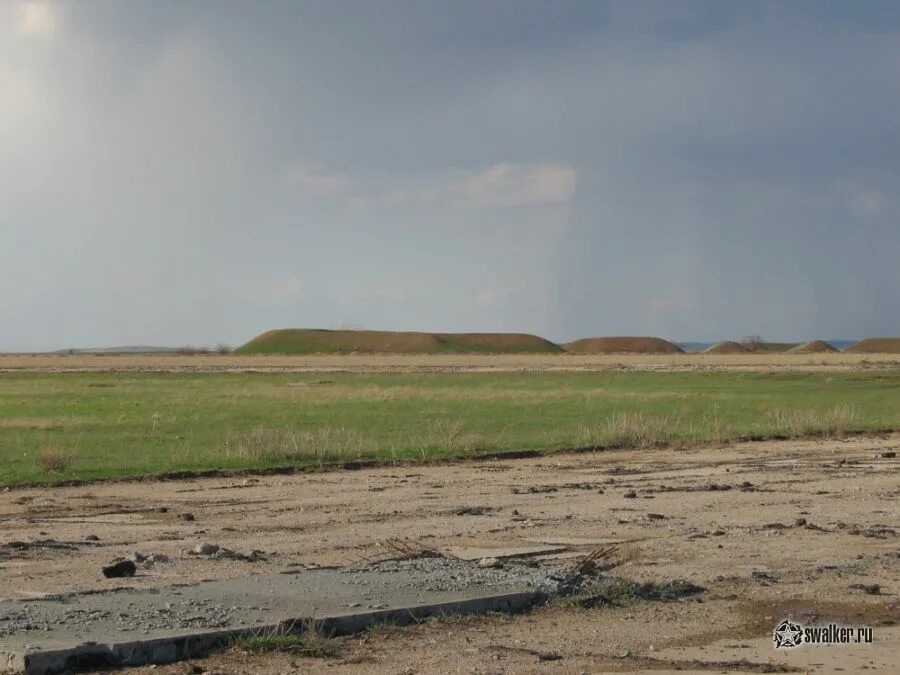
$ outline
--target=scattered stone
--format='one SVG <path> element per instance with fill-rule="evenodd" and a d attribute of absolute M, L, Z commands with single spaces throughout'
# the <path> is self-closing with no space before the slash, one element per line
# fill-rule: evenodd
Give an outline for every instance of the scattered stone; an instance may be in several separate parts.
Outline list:
<path fill-rule="evenodd" d="M 158 507 L 157 512 L 162 513 L 167 513 L 169 509 L 168 508 L 163 506 L 164 507 Z"/>
<path fill-rule="evenodd" d="M 888 451 L 886 452 L 882 452 L 881 455 L 882 458 L 896 458 L 897 454 L 895 451 Z"/>
<path fill-rule="evenodd" d="M 807 522 L 806 518 L 797 518 L 794 523 L 795 527 L 803 527 L 807 525 Z"/>
<path fill-rule="evenodd" d="M 786 527 L 785 525 L 779 522 L 775 522 L 771 523 L 764 524 L 762 529 L 785 529 Z"/>
<path fill-rule="evenodd" d="M 483 569 L 498 568 L 502 568 L 503 564 L 498 558 L 494 557 L 487 557 L 479 560 L 478 563 L 478 567 Z"/>
<path fill-rule="evenodd" d="M 100 541 L 100 538 L 96 535 L 92 534 L 85 536 L 85 541 L 91 541 L 95 542 Z"/>
<path fill-rule="evenodd" d="M 510 490 L 514 494 L 538 494 L 558 492 L 558 488 L 551 486 L 530 486 L 525 489 L 514 487 Z"/>
<path fill-rule="evenodd" d="M 113 578 L 134 577 L 136 570 L 136 566 L 134 562 L 130 560 L 124 560 L 102 568 L 103 575 L 107 578 Z"/>
<path fill-rule="evenodd" d="M 185 521 L 186 522 L 191 522 L 195 521 L 195 516 L 191 513 L 185 513 L 180 515 L 181 520 Z"/>
<path fill-rule="evenodd" d="M 662 514 L 656 513 L 648 513 L 646 517 L 651 520 L 659 520 L 666 519 L 666 516 Z"/>
<path fill-rule="evenodd" d="M 628 499 L 635 498 L 637 497 L 637 493 L 633 490 L 631 490 L 624 493 L 623 497 Z"/>
<path fill-rule="evenodd" d="M 553 661 L 562 660 L 563 657 L 560 654 L 552 652 L 539 652 L 537 655 L 539 661 Z"/>
<path fill-rule="evenodd" d="M 466 506 L 454 510 L 454 515 L 460 516 L 467 515 L 478 516 L 486 514 L 492 510 L 491 508 L 480 506 Z"/>
<path fill-rule="evenodd" d="M 850 589 L 860 590 L 868 594 L 875 595 L 879 595 L 881 591 L 881 588 L 879 584 L 863 584 L 857 583 L 849 586 Z"/>
<path fill-rule="evenodd" d="M 773 582 L 777 582 L 777 577 L 770 572 L 764 571 L 756 570 L 752 572 L 752 578 L 763 581 Z"/>
<path fill-rule="evenodd" d="M 723 536 L 727 533 L 722 529 L 718 529 L 711 532 L 711 536 Z"/>
<path fill-rule="evenodd" d="M 221 548 L 212 556 L 217 560 L 234 560 L 246 562 L 251 562 L 264 561 L 267 559 L 265 553 L 259 550 L 254 550 L 248 555 L 244 554 L 225 548 Z"/>
<path fill-rule="evenodd" d="M 205 542 L 196 545 L 191 551 L 194 555 L 203 555 L 210 556 L 215 554 L 220 551 L 221 546 Z"/>

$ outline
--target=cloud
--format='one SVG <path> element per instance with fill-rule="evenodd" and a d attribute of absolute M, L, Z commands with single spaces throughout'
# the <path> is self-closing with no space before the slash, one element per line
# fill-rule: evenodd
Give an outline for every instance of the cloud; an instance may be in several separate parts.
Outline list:
<path fill-rule="evenodd" d="M 497 287 L 486 287 L 476 292 L 474 299 L 474 303 L 477 307 L 486 308 L 497 308 L 506 303 L 510 295 L 510 291 L 506 289 Z"/>
<path fill-rule="evenodd" d="M 361 302 L 386 302 L 400 300 L 405 296 L 402 292 L 392 289 L 376 289 L 366 290 L 356 294 L 355 299 Z"/>
<path fill-rule="evenodd" d="M 260 304 L 282 304 L 300 296 L 302 292 L 302 286 L 297 278 L 293 277 L 287 280 L 277 281 L 259 281 L 238 283 L 233 287 L 234 293 L 239 299 L 249 302 Z"/>
<path fill-rule="evenodd" d="M 883 216 L 891 210 L 892 204 L 891 199 L 878 190 L 863 189 L 852 193 L 848 198 L 848 209 L 850 213 L 856 216 L 866 218 Z"/>
<path fill-rule="evenodd" d="M 514 207 L 561 205 L 571 202 L 576 188 L 576 171 L 571 165 L 549 162 L 519 164 L 499 163 L 471 172 L 451 176 L 442 181 L 424 182 L 410 177 L 399 180 L 379 194 L 354 194 L 346 200 L 349 206 L 369 206 L 374 203 L 389 207 L 434 206 L 462 206 L 468 208 Z M 290 174 L 289 181 L 317 188 L 322 192 L 332 192 L 328 196 L 338 195 L 338 188 L 347 189 L 352 180 L 346 175 L 303 171 Z"/>
<path fill-rule="evenodd" d="M 526 206 L 564 204 L 570 202 L 574 195 L 576 183 L 576 170 L 569 165 L 553 163 L 541 163 L 528 165 L 504 163 L 494 165 L 461 183 L 459 189 L 462 196 L 468 203 L 477 206 Z"/>
<path fill-rule="evenodd" d="M 56 31 L 58 19 L 56 7 L 48 2 L 39 0 L 26 1 L 18 4 L 18 22 L 15 30 L 20 37 L 33 38 L 52 38 Z"/>
<path fill-rule="evenodd" d="M 290 168 L 285 175 L 285 181 L 290 185 L 298 187 L 304 194 L 317 198 L 333 198 L 347 193 L 352 184 L 351 178 L 345 174 L 332 171 L 321 165 L 313 163 Z"/>

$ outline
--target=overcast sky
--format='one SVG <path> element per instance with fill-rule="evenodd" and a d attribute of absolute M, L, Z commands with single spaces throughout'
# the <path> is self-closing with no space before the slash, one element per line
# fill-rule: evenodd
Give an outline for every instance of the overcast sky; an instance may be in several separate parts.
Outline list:
<path fill-rule="evenodd" d="M 558 340 L 595 335 L 650 334 L 684 340 L 763 335 L 772 339 L 849 338 L 900 333 L 900 2 L 581 2 L 508 0 L 217 2 L 158 0 L 68 2 L 0 2 L 0 351 L 124 344 L 240 344 L 263 330 L 279 327 L 359 327 L 402 330 L 534 332 Z"/>

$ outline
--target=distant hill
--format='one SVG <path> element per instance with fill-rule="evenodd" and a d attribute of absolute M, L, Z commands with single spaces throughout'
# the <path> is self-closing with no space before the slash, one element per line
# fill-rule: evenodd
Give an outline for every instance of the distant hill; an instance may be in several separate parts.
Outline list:
<path fill-rule="evenodd" d="M 871 338 L 865 339 L 846 348 L 844 351 L 850 353 L 883 353 L 900 354 L 900 337 L 884 337 L 882 338 Z"/>
<path fill-rule="evenodd" d="M 740 343 L 732 341 L 721 341 L 712 345 L 705 350 L 704 353 L 715 354 L 731 354 L 750 353 L 748 349 Z"/>
<path fill-rule="evenodd" d="M 402 332 L 363 330 L 291 329 L 279 329 L 264 333 L 235 350 L 234 354 L 299 354 L 332 353 L 544 353 L 562 352 L 562 348 L 546 339 L 534 335 L 514 333 L 448 333 Z"/>
<path fill-rule="evenodd" d="M 840 351 L 832 345 L 822 340 L 814 340 L 796 346 L 789 350 L 789 353 L 832 353 Z"/>
<path fill-rule="evenodd" d="M 585 338 L 563 345 L 567 352 L 578 354 L 638 353 L 651 354 L 661 354 L 682 353 L 682 348 L 677 345 L 658 337 L 596 337 L 592 338 Z"/>

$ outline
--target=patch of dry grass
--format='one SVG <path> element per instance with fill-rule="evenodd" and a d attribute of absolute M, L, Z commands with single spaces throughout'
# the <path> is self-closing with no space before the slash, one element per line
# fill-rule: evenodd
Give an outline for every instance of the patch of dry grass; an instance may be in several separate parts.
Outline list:
<path fill-rule="evenodd" d="M 61 474 L 66 473 L 71 466 L 73 458 L 72 453 L 56 447 L 51 446 L 41 449 L 37 454 L 36 459 L 39 469 L 46 473 Z"/>
<path fill-rule="evenodd" d="M 675 423 L 669 418 L 647 415 L 641 412 L 618 412 L 613 414 L 601 424 L 583 427 L 581 433 L 582 444 L 588 447 L 627 448 L 642 448 L 659 447 L 668 443 L 672 436 L 670 430 Z"/>
<path fill-rule="evenodd" d="M 848 403 L 842 403 L 823 411 L 819 411 L 812 409 L 777 409 L 767 413 L 772 424 L 779 434 L 791 437 L 799 437 L 823 435 L 829 437 L 837 438 L 845 436 L 860 416 L 858 406 Z"/>
<path fill-rule="evenodd" d="M 366 448 L 372 446 L 361 435 L 348 429 L 327 427 L 313 430 L 301 431 L 283 428 L 256 427 L 242 437 L 232 442 L 226 442 L 223 450 L 225 457 L 256 461 L 286 461 L 316 459 L 320 461 L 337 458 L 345 459 L 361 457 Z"/>

